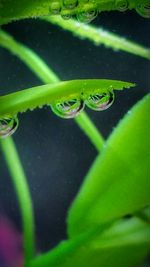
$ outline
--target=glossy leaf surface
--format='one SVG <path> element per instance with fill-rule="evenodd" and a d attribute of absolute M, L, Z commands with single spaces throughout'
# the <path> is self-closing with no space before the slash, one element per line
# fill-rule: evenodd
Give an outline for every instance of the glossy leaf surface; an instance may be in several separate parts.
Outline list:
<path fill-rule="evenodd" d="M 51 266 L 56 267 L 100 267 L 98 266 L 107 267 L 113 267 L 111 266 L 120 267 L 133 267 L 138 266 L 143 260 L 148 253 L 150 246 L 150 230 L 149 226 L 137 219 L 134 218 L 129 220 L 122 220 L 114 225 L 108 230 L 100 234 L 98 231 L 93 234 L 89 235 L 87 234 L 81 237 L 80 236 L 74 239 L 63 242 L 50 252 L 44 254 L 40 256 L 36 259 L 32 261 L 29 267 L 47 267 Z"/>
<path fill-rule="evenodd" d="M 73 237 L 96 225 L 100 225 L 123 216 L 131 213 L 149 204 L 150 204 L 150 173 L 149 169 L 150 161 L 150 121 L 148 118 L 148 114 L 150 114 L 150 93 L 147 96 L 132 108 L 113 132 L 106 143 L 105 147 L 100 155 L 98 156 L 88 174 L 83 185 L 70 210 L 68 218 L 69 233 L 71 237 Z"/>

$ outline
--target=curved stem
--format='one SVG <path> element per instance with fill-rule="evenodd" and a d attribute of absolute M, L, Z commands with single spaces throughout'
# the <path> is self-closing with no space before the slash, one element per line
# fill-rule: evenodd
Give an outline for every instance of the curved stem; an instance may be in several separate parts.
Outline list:
<path fill-rule="evenodd" d="M 19 202 L 22 216 L 24 239 L 25 262 L 33 258 L 35 248 L 34 241 L 34 225 L 33 210 L 32 203 L 25 175 L 16 149 L 12 139 L 10 137 L 9 139 L 1 140 L 0 143 L 3 152 L 11 175 L 13 180 L 14 185 Z M 3 31 L 0 31 L 0 45 L 7 49 L 14 54 L 20 58 L 44 83 L 54 83 L 59 81 L 59 79 L 50 68 L 46 65 L 42 59 L 31 50 L 23 45 L 14 40 L 11 36 Z M 76 118 L 76 121 L 79 126 L 89 138 L 99 152 L 102 147 L 102 138 L 100 134 L 95 126 L 86 113 L 80 115 L 80 117 Z"/>
<path fill-rule="evenodd" d="M 19 203 L 20 208 L 22 217 L 23 232 L 24 238 L 23 240 L 24 244 L 25 264 L 30 260 L 33 258 L 35 250 L 34 223 L 33 210 L 32 201 L 29 190 L 25 174 L 23 168 L 21 164 L 17 150 L 13 141 L 11 137 L 1 140 L 0 140 L 0 142 L 1 148 L 3 153 L 10 173 Z"/>
<path fill-rule="evenodd" d="M 23 227 L 24 237 L 24 241 L 25 261 L 27 262 L 33 257 L 35 248 L 34 241 L 34 225 L 33 210 L 32 203 L 25 175 L 16 149 L 12 139 L 10 138 L 5 140 L 0 141 L 0 145 L 1 145 L 8 167 L 10 171 L 19 201 L 21 211 L 22 215 Z M 60 80 L 59 79 L 44 62 L 41 58 L 28 48 L 14 40 L 11 36 L 3 31 L 0 31 L 0 45 L 7 49 L 14 54 L 20 58 L 44 83 L 54 83 Z M 84 113 L 85 114 L 80 116 L 76 121 L 80 128 L 84 130 L 87 135 L 98 151 L 102 148 L 102 139 L 101 135 L 93 123 L 88 116 Z"/>
<path fill-rule="evenodd" d="M 89 138 L 91 142 L 97 150 L 99 153 L 102 149 L 105 141 L 103 137 L 87 114 L 88 113 L 82 112 L 82 113 L 78 115 L 75 119 L 75 120 L 78 125 L 88 137 Z"/>
<path fill-rule="evenodd" d="M 96 45 L 96 46 L 100 46 L 102 44 L 107 48 L 111 48 L 115 51 L 121 50 L 147 59 L 150 60 L 150 49 L 143 46 L 134 42 L 124 38 L 118 35 L 105 30 L 99 27 L 99 28 L 95 27 L 91 25 L 86 25 L 78 22 L 78 21 L 71 19 L 67 21 L 58 16 L 50 16 L 48 17 L 42 17 L 42 20 L 49 22 L 55 25 L 57 25 L 65 30 L 67 30 L 72 33 L 76 36 L 82 39 L 86 39 L 90 41 Z"/>
<path fill-rule="evenodd" d="M 55 73 L 51 70 L 43 60 L 33 51 L 27 47 L 22 44 L 18 42 L 10 35 L 4 31 L 2 30 L 0 30 L 0 46 L 1 46 L 6 49 L 7 49 L 13 54 L 17 56 L 20 60 L 26 64 L 28 68 L 32 70 L 35 75 L 39 78 L 45 83 L 58 82 L 59 80 Z"/>

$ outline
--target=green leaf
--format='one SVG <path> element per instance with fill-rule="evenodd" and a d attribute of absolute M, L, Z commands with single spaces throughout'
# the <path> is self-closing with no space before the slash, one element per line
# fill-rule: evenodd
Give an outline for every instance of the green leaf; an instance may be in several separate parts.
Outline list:
<path fill-rule="evenodd" d="M 4 96 L 0 96 L 0 118 L 3 118 L 5 116 L 10 115 L 12 116 L 20 112 L 24 112 L 30 109 L 32 110 L 40 106 L 53 104 L 62 101 L 66 101 L 70 99 L 80 99 L 84 100 L 91 94 L 98 93 L 102 93 L 115 90 L 122 90 L 125 88 L 129 88 L 135 86 L 135 84 L 126 82 L 113 80 L 91 79 L 87 79 L 85 80 L 74 80 L 66 81 L 34 87 L 17 92 Z"/>
<path fill-rule="evenodd" d="M 138 266 L 144 259 L 147 255 L 149 251 L 150 247 L 150 230 L 149 226 L 142 222 L 138 219 L 133 218 L 128 220 L 122 220 L 114 225 L 108 230 L 103 233 L 96 232 L 90 235 L 89 234 L 78 236 L 77 238 L 63 242 L 50 252 L 44 254 L 38 257 L 30 263 L 28 267 L 47 267 L 51 266 L 56 267 L 98 267 L 100 266 L 105 267 L 133 267 Z"/>
<path fill-rule="evenodd" d="M 54 2 L 51 0 L 20 0 L 7 0 L 0 0 L 0 25 L 10 22 L 10 21 L 15 20 L 26 18 L 41 17 L 39 16 L 52 14 L 55 12 L 52 12 L 53 8 L 51 5 Z M 58 0 L 57 3 L 59 7 L 58 9 L 59 13 L 60 14 L 64 15 L 65 14 L 75 15 L 81 12 L 86 12 L 91 10 L 104 11 L 119 10 L 120 8 L 120 0 L 107 0 L 103 1 L 95 0 L 96 1 L 89 0 L 89 3 L 82 1 L 81 4 L 75 6 L 71 8 L 65 8 L 61 0 Z M 136 8 L 136 7 L 140 1 L 141 0 L 136 0 L 136 2 L 132 1 L 133 0 L 128 0 L 129 4 L 128 2 L 127 8 L 131 9 Z M 150 0 L 142 0 L 143 4 L 148 2 Z M 72 1 L 69 2 L 72 3 Z"/>
<path fill-rule="evenodd" d="M 100 156 L 98 156 L 88 174 L 82 186 L 78 195 L 73 203 L 68 215 L 68 231 L 70 236 L 73 237 L 96 225 L 100 225 L 135 211 L 149 204 L 150 204 L 150 174 L 149 170 L 150 160 L 150 121 L 148 117 L 150 113 L 150 93 L 145 98 L 134 106 L 127 114 L 110 136 Z"/>
<path fill-rule="evenodd" d="M 106 48 L 111 48 L 115 51 L 121 50 L 147 59 L 150 60 L 150 49 L 143 46 L 133 41 L 127 39 L 116 34 L 110 32 L 100 27 L 96 27 L 92 25 L 88 24 L 79 24 L 79 22 L 75 20 L 71 19 L 68 21 L 67 19 L 67 21 L 58 16 L 47 16 L 49 17 L 44 16 L 43 18 L 42 16 L 42 20 L 49 22 L 55 25 L 57 25 L 65 30 L 67 30 L 73 34 L 73 35 L 78 37 L 82 40 L 86 39 L 90 41 L 97 46 L 99 46 L 103 44 Z"/>

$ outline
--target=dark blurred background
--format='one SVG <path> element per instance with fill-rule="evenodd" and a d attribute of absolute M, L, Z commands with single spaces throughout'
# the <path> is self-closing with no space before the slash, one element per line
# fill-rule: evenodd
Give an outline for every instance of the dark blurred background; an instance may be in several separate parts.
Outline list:
<path fill-rule="evenodd" d="M 45 251 L 57 244 L 58 242 L 66 237 L 66 225 L 65 220 L 68 209 L 80 186 L 86 174 L 97 154 L 97 152 L 72 119 L 68 120 L 63 120 L 52 113 L 49 108 L 39 109 L 19 115 L 20 126 L 14 136 L 15 141 L 27 176 L 34 204 L 36 223 L 36 230 L 38 249 Z M 99 78 L 118 79 L 138 83 L 135 88 L 116 93 L 116 98 L 112 107 L 106 111 L 102 112 L 97 112 L 87 109 L 88 114 L 100 130 L 106 139 L 118 122 L 129 109 L 150 90 L 150 61 L 124 52 L 114 51 L 103 46 L 98 47 L 86 40 L 81 40 L 74 36 L 70 33 L 48 23 L 39 20 L 32 19 L 12 23 L 2 28 L 13 35 L 17 40 L 34 49 L 57 74 L 63 80 L 89 78 Z M 133 11 L 125 13 L 113 12 L 104 13 L 100 14 L 98 18 L 94 20 L 93 24 L 146 46 L 150 46 L 150 20 L 141 17 Z M 8 51 L 0 48 L 0 94 L 6 93 L 42 84 L 40 80 L 16 57 L 11 55 Z M 0 214 L 6 214 L 15 224 L 21 231 L 21 222 L 19 209 L 9 174 L 5 163 L 1 153 L 0 156 Z"/>

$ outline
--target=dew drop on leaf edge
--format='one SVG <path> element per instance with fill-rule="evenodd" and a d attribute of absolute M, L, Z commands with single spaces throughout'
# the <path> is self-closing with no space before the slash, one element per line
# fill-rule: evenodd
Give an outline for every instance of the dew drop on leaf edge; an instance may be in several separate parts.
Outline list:
<path fill-rule="evenodd" d="M 138 4 L 136 8 L 137 13 L 141 15 L 141 16 L 146 18 L 150 18 L 150 4 L 145 5 L 141 3 L 142 4 Z"/>
<path fill-rule="evenodd" d="M 79 1 L 75 0 L 63 0 L 63 4 L 65 8 L 70 9 L 72 9 L 76 7 L 77 6 L 77 2 Z"/>
<path fill-rule="evenodd" d="M 65 13 L 61 13 L 61 15 L 62 19 L 67 20 L 71 19 L 71 14 L 67 13 L 63 14 Z"/>
<path fill-rule="evenodd" d="M 55 104 L 51 105 L 51 108 L 54 113 L 58 116 L 65 119 L 73 118 L 77 116 L 84 108 L 85 104 L 84 106 L 84 102 L 83 100 L 73 99 L 71 100 L 66 101 L 62 102 L 59 102 Z"/>
<path fill-rule="evenodd" d="M 51 3 L 50 8 L 50 13 L 54 14 L 52 15 L 59 14 L 60 13 L 61 7 L 59 1 L 55 1 Z"/>
<path fill-rule="evenodd" d="M 97 11 L 93 9 L 94 10 L 85 11 L 81 12 L 76 15 L 77 19 L 80 23 L 89 23 L 96 18 L 97 14 Z"/>
<path fill-rule="evenodd" d="M 19 123 L 18 118 L 16 116 L 12 117 L 8 116 L 3 117 L 5 118 L 0 119 L 0 138 L 5 138 L 10 136 L 14 134 L 16 131 L 18 127 Z"/>
<path fill-rule="evenodd" d="M 108 91 L 107 93 L 103 93 L 99 94 L 97 93 L 93 95 L 90 95 L 85 101 L 86 106 L 87 106 L 91 109 L 97 111 L 102 111 L 107 109 L 113 104 L 114 100 L 114 95 L 113 91 Z"/>
<path fill-rule="evenodd" d="M 125 12 L 128 8 L 128 4 L 127 0 L 118 0 L 116 4 L 117 10 L 121 12 Z"/>

